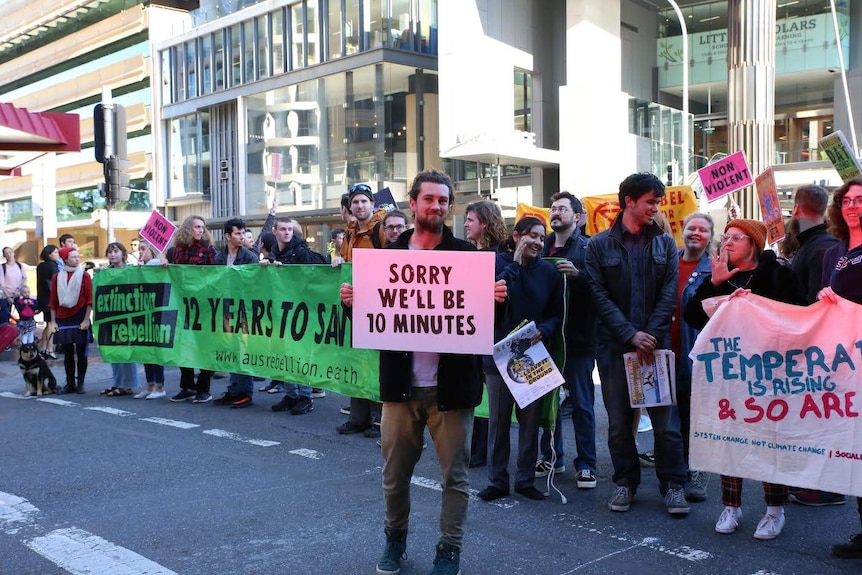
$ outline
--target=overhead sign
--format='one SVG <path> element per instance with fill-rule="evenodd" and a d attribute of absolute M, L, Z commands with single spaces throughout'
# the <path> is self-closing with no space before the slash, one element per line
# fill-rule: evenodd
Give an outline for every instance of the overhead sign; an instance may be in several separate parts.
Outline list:
<path fill-rule="evenodd" d="M 494 252 L 460 252 L 429 250 L 386 250 L 360 249 L 353 252 L 353 269 L 362 271 L 353 275 L 353 347 L 366 349 L 491 355 L 493 350 L 495 258 Z"/>
<path fill-rule="evenodd" d="M 753 183 L 752 177 L 745 156 L 741 150 L 714 163 L 699 169 L 698 174 L 709 203 L 729 194 L 744 188 Z"/>
<path fill-rule="evenodd" d="M 158 212 L 155 209 L 148 220 L 144 225 L 140 232 L 141 237 L 149 242 L 160 252 L 165 251 L 178 228 Z"/>
<path fill-rule="evenodd" d="M 843 134 L 840 130 L 826 136 L 819 141 L 820 148 L 825 152 L 844 183 L 862 176 L 862 166 Z"/>
<path fill-rule="evenodd" d="M 756 187 L 760 204 L 763 221 L 767 227 L 768 235 L 768 243 L 773 244 L 779 241 L 785 237 L 785 230 L 773 169 L 772 167 L 768 167 L 764 172 L 757 176 L 756 181 Z"/>

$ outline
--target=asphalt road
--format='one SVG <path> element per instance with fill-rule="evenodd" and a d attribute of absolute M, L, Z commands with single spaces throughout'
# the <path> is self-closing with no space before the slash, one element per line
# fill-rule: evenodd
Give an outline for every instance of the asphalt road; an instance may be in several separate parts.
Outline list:
<path fill-rule="evenodd" d="M 334 394 L 316 401 L 314 412 L 299 417 L 270 411 L 278 395 L 255 394 L 255 405 L 244 409 L 99 396 L 98 390 L 110 385 L 110 367 L 91 357 L 87 395 L 23 399 L 24 386 L 15 363 L 4 353 L 0 369 L 0 574 L 235 574 L 372 574 L 383 545 L 380 453 L 375 441 L 359 435 L 338 436 L 333 429 L 345 419 L 337 411 L 347 400 Z M 471 499 L 462 564 L 464 574 L 683 574 L 786 575 L 797 573 L 824 575 L 862 572 L 862 563 L 831 558 L 828 547 L 860 529 L 854 504 L 816 509 L 788 505 L 786 531 L 775 541 L 761 542 L 751 537 L 764 508 L 760 484 L 746 480 L 743 523 L 735 535 L 717 535 L 712 528 L 721 510 L 717 477 L 711 477 L 709 501 L 693 505 L 690 517 L 676 518 L 666 514 L 653 471 L 645 470 L 637 500 L 628 513 L 608 512 L 611 469 L 606 447 L 606 416 L 598 399 L 599 485 L 596 490 L 578 491 L 570 464 L 574 450 L 571 426 L 565 427 L 568 469 L 555 482 L 568 501 L 565 505 L 557 494 L 539 503 L 515 495 L 490 503 Z M 431 440 L 415 471 L 406 575 L 429 572 L 438 535 L 439 475 Z M 476 493 L 485 486 L 485 469 L 472 469 L 471 485 Z M 178 390 L 179 370 L 167 369 L 169 396 Z M 213 396 L 223 393 L 227 379 L 213 381 Z M 62 361 L 52 362 L 62 385 Z"/>

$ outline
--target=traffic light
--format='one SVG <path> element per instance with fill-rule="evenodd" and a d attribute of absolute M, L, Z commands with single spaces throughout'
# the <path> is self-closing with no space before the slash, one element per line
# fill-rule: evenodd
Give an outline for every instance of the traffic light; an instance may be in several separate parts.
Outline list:
<path fill-rule="evenodd" d="M 94 129 L 95 159 L 102 164 L 106 183 L 99 185 L 100 196 L 105 197 L 110 207 L 118 201 L 127 201 L 130 196 L 129 182 L 130 176 L 124 172 L 128 171 L 129 163 L 126 158 L 126 121 L 125 108 L 118 104 L 96 104 L 94 111 Z"/>

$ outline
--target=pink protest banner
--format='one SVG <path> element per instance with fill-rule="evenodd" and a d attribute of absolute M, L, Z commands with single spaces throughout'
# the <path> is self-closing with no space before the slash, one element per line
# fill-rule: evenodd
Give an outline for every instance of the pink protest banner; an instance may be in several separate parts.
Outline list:
<path fill-rule="evenodd" d="M 357 249 L 353 253 L 353 290 L 352 341 L 355 348 L 367 349 L 491 355 L 493 351 L 495 254 L 491 252 L 470 252 Z"/>
<path fill-rule="evenodd" d="M 164 252 L 178 228 L 161 215 L 158 211 L 154 210 L 140 232 L 141 237 L 151 243 L 159 252 Z"/>
<path fill-rule="evenodd" d="M 741 150 L 715 163 L 697 170 L 708 201 L 713 201 L 743 188 L 753 183 L 752 177 L 745 156 Z"/>
<path fill-rule="evenodd" d="M 697 339 L 689 357 L 693 361 L 691 409 L 691 468 L 715 473 L 801 487 L 862 496 L 862 401 L 858 394 L 862 365 L 862 306 L 841 298 L 836 304 L 822 300 L 807 307 L 790 305 L 751 294 L 722 302 Z M 705 308 L 714 302 L 706 299 Z"/>
<path fill-rule="evenodd" d="M 785 237 L 785 229 L 774 176 L 773 167 L 769 167 L 755 179 L 755 183 L 761 208 L 762 219 L 767 227 L 768 233 L 768 243 L 773 244 L 779 241 Z"/>

